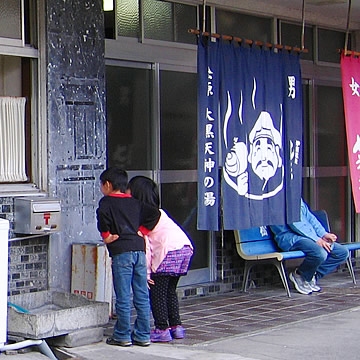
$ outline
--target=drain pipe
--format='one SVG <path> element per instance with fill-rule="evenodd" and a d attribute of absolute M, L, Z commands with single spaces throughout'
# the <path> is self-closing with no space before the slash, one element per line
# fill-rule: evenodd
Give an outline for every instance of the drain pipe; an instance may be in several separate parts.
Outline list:
<path fill-rule="evenodd" d="M 58 360 L 55 356 L 45 340 L 33 340 L 29 339 L 31 340 L 26 340 L 19 342 L 11 344 L 0 344 L 0 352 L 3 352 L 9 350 L 16 350 L 31 346 L 38 346 L 40 352 L 49 358 L 53 360 Z"/>

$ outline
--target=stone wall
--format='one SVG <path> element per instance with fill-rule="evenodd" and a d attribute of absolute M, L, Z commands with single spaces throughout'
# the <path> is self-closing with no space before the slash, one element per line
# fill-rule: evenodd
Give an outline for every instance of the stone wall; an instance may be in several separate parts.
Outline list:
<path fill-rule="evenodd" d="M 49 287 L 69 291 L 71 275 L 71 244 L 75 242 L 92 242 L 100 239 L 96 226 L 95 211 L 101 196 L 98 179 L 106 164 L 105 82 L 104 39 L 104 26 L 102 6 L 102 0 L 67 0 L 63 1 L 49 0 L 47 4 L 47 76 L 48 96 L 47 101 L 49 133 L 48 144 L 49 194 L 62 200 L 63 231 L 51 236 L 49 247 Z"/>
<path fill-rule="evenodd" d="M 9 257 L 8 292 L 9 296 L 32 292 L 42 291 L 48 289 L 48 252 L 49 236 L 42 236 L 40 237 L 34 237 L 30 239 L 14 240 L 9 242 Z"/>

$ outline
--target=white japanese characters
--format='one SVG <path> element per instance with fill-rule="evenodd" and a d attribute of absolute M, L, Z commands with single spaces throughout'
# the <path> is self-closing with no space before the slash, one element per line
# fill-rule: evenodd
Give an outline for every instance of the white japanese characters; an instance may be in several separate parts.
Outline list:
<path fill-rule="evenodd" d="M 216 154 L 214 150 L 213 150 L 215 138 L 215 134 L 213 130 L 213 124 L 215 119 L 213 115 L 213 111 L 207 107 L 206 109 L 205 138 L 210 141 L 206 141 L 204 145 L 204 171 L 206 175 L 203 180 L 204 187 L 210 190 L 203 193 L 203 202 L 205 206 L 209 206 L 213 207 L 216 203 L 216 197 L 214 191 L 210 191 L 215 183 L 214 177 L 217 176 L 216 171 Z M 207 69 L 207 76 L 208 80 L 207 85 L 207 97 L 210 97 L 214 95 L 213 86 L 213 72 L 209 66 Z"/>
<path fill-rule="evenodd" d="M 358 89 L 360 85 L 355 81 L 354 77 L 351 77 L 352 81 L 349 85 L 352 91 L 352 96 L 356 95 L 356 96 L 360 97 L 359 91 Z"/>
<path fill-rule="evenodd" d="M 288 84 L 289 86 L 288 91 L 289 89 L 288 97 L 292 97 L 290 98 L 294 99 L 296 98 L 296 89 L 295 76 L 288 76 Z"/>
<path fill-rule="evenodd" d="M 214 95 L 213 90 L 213 86 L 212 82 L 213 76 L 212 78 L 213 72 L 210 68 L 209 66 L 208 68 L 208 81 L 207 92 L 207 96 L 211 96 Z"/>
<path fill-rule="evenodd" d="M 260 226 L 259 229 L 260 233 L 262 236 L 263 237 L 268 236 L 269 234 L 266 226 Z"/>
<path fill-rule="evenodd" d="M 360 124 L 359 120 L 360 106 L 360 64 L 359 57 L 353 54 L 349 55 L 342 53 L 341 58 L 341 64 L 342 86 L 345 119 L 349 166 L 352 190 L 352 192 L 356 213 L 360 213 Z"/>
<path fill-rule="evenodd" d="M 301 142 L 298 140 L 295 141 L 295 147 L 292 140 L 289 141 L 290 147 L 290 152 L 289 156 L 290 162 L 290 179 L 292 180 L 294 177 L 294 169 L 293 171 L 294 165 L 299 165 L 300 148 Z"/>
<path fill-rule="evenodd" d="M 357 133 L 357 138 L 352 150 L 354 154 L 357 154 L 356 169 L 359 170 L 360 170 L 360 135 L 358 134 Z M 360 183 L 360 176 L 358 182 Z M 360 186 L 357 187 L 360 189 Z"/>

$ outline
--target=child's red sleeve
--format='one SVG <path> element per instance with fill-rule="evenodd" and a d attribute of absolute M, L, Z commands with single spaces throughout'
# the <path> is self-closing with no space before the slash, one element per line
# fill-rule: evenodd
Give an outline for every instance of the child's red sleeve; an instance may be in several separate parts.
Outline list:
<path fill-rule="evenodd" d="M 104 239 L 108 237 L 109 235 L 110 237 L 110 232 L 108 231 L 106 232 L 101 232 L 101 237 Z"/>
<path fill-rule="evenodd" d="M 139 228 L 139 231 L 144 235 L 149 235 L 147 234 L 151 231 L 145 227 L 141 225 Z"/>

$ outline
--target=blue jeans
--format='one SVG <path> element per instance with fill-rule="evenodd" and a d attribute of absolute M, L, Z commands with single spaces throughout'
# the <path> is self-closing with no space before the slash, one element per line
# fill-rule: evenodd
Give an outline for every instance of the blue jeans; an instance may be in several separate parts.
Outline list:
<path fill-rule="evenodd" d="M 311 281 L 311 280 L 315 274 L 318 279 L 335 270 L 337 266 L 346 261 L 349 254 L 348 250 L 340 244 L 335 242 L 333 248 L 329 254 L 323 247 L 322 247 L 312 240 L 304 237 L 296 242 L 289 250 L 302 250 L 306 255 L 305 259 L 299 267 L 298 271 L 306 281 Z"/>
<path fill-rule="evenodd" d="M 150 311 L 149 294 L 147 286 L 147 273 L 145 252 L 140 251 L 122 253 L 112 257 L 112 265 L 113 281 L 116 298 L 116 309 L 117 321 L 114 328 L 113 339 L 120 341 L 129 341 L 133 340 L 142 341 L 149 341 L 150 337 Z M 131 287 L 132 289 L 134 306 L 137 314 L 132 333 L 130 320 L 131 312 Z"/>

